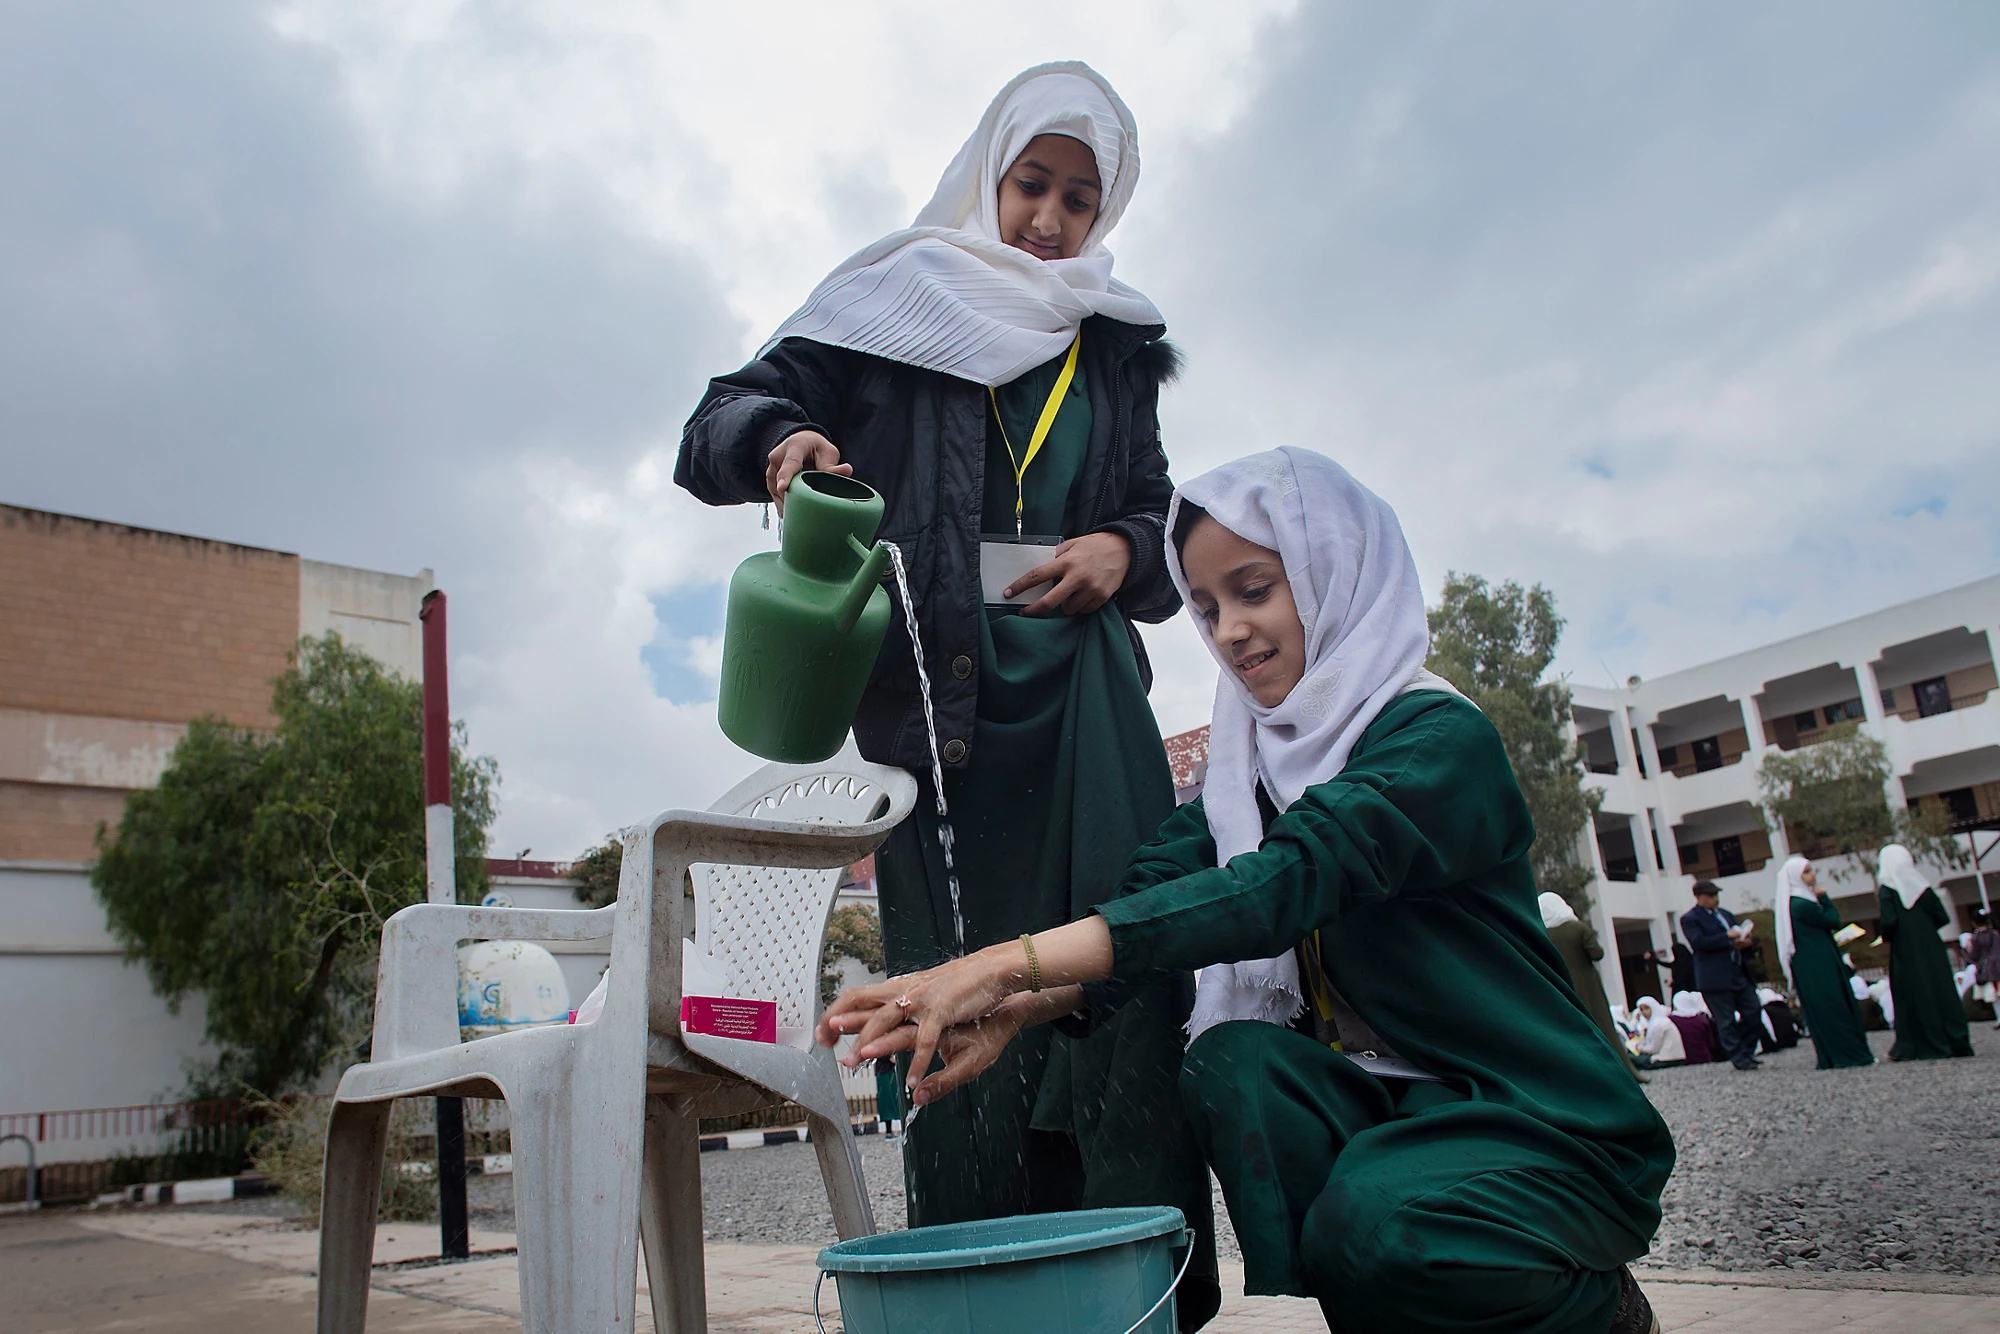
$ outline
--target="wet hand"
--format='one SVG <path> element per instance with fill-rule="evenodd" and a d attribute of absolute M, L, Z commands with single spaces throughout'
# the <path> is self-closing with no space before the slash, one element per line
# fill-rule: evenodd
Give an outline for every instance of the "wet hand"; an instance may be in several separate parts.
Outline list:
<path fill-rule="evenodd" d="M 769 453 L 766 474 L 767 491 L 782 517 L 786 493 L 793 477 L 802 471 L 815 470 L 851 477 L 853 470 L 851 465 L 841 463 L 838 449 L 823 435 L 815 431 L 801 430 L 789 436 Z"/>
<path fill-rule="evenodd" d="M 855 1035 L 857 1039 L 845 1062 L 850 1069 L 878 1055 L 904 1050 L 911 1051 L 914 1069 L 927 1070 L 945 1030 L 989 1015 L 1020 986 L 1026 956 L 1017 942 L 989 948 L 926 971 L 843 992 L 822 1016 L 815 1035 L 821 1045 L 832 1047 L 841 1036 Z M 913 1030 L 886 1047 L 879 1045 L 882 1039 L 906 1026 Z"/>
<path fill-rule="evenodd" d="M 1069 539 L 1057 546 L 1053 559 L 1018 578 L 1003 591 L 1008 598 L 1020 591 L 1053 580 L 1056 586 L 1022 611 L 1029 616 L 1080 615 L 1097 611 L 1121 589 L 1133 559 L 1130 543 L 1119 534 L 1104 532 Z"/>

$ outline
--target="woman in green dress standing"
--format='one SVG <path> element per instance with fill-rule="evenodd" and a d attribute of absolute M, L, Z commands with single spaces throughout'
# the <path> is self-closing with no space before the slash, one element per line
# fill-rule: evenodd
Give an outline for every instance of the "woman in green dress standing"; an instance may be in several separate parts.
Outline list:
<path fill-rule="evenodd" d="M 1816 883 L 1816 872 L 1807 858 L 1794 855 L 1783 864 L 1778 877 L 1775 911 L 1778 955 L 1786 978 L 1798 995 L 1821 1069 L 1873 1065 L 1860 1014 L 1833 932 L 1842 926 L 1837 911 Z"/>
<path fill-rule="evenodd" d="M 1888 844 L 1878 855 L 1880 934 L 1890 942 L 1889 979 L 1893 999 L 1895 1040 L 1889 1055 L 1892 1061 L 1972 1057 L 1968 1024 L 1953 978 L 1946 946 L 1937 933 L 1952 921 L 1936 892 L 1915 865 L 1912 855 L 1901 844 Z"/>
<path fill-rule="evenodd" d="M 714 380 L 686 428 L 675 480 L 708 503 L 777 502 L 800 470 L 845 472 L 883 493 L 883 535 L 902 551 L 917 612 L 911 626 L 898 610 L 852 727 L 862 756 L 917 772 L 926 795 L 877 855 L 888 968 L 902 974 L 1071 920 L 1114 892 L 1128 858 L 1175 809 L 1170 770 L 1146 693 L 1151 673 L 1133 622 L 1167 620 L 1180 605 L 1165 565 L 1164 513 L 1172 491 L 1157 418 L 1158 391 L 1178 366 L 1157 308 L 1114 276 L 1104 238 L 1123 214 L 1140 173 L 1135 123 L 1115 91 L 1088 65 L 1066 62 L 1031 68 L 1002 89 L 914 222 L 843 261 L 746 367 Z M 904 1159 L 910 1223 L 925 1226 L 1063 1208 L 1169 1203 L 1182 1209 L 1200 1237 L 1183 1291 L 1182 1324 L 1197 1327 L 1218 1307 L 1208 1175 L 1175 1091 L 1193 977 L 1164 974 L 1116 1023 L 1083 1039 L 1040 1029 L 957 1101 L 906 1119 Z M 949 807 L 950 849 L 935 804 L 939 774 Z M 1007 579 L 982 579 L 983 568 L 1020 556 Z M 912 632 L 921 640 L 929 695 L 913 667 Z"/>
<path fill-rule="evenodd" d="M 1478 709 L 1424 667 L 1429 638 L 1416 570 L 1393 511 L 1328 458 L 1291 446 L 1237 461 L 1183 486 L 1172 510 L 1176 580 L 1221 667 L 1204 796 L 1182 807 L 1133 858 L 1117 894 L 1072 924 L 996 945 L 927 972 L 845 992 L 821 1019 L 819 1042 L 858 1033 L 853 1060 L 896 1049 L 947 1064 L 915 1087 L 916 1104 L 934 1110 L 1036 1023 L 1102 1023 L 1152 978 L 1202 967 L 1181 1089 L 1242 1245 L 1247 1291 L 1315 1297 L 1335 1330 L 1506 1330 L 1526 1334 L 1643 1334 L 1660 1328 L 1627 1265 L 1647 1251 L 1675 1153 L 1669 1130 L 1580 1002 L 1540 917 L 1529 852 L 1535 833 L 1498 732 Z"/>

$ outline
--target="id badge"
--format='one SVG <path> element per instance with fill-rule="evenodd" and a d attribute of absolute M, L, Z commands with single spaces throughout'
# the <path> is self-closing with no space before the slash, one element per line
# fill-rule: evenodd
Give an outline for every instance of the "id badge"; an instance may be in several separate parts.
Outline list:
<path fill-rule="evenodd" d="M 1048 561 L 1063 538 L 1056 536 L 1028 535 L 1018 538 L 983 537 L 979 546 L 980 574 L 983 601 L 990 606 L 1023 606 L 1036 601 L 1054 586 L 1054 581 L 1046 581 L 1021 591 L 1011 598 L 1003 596 L 1003 591 L 1016 579 Z"/>

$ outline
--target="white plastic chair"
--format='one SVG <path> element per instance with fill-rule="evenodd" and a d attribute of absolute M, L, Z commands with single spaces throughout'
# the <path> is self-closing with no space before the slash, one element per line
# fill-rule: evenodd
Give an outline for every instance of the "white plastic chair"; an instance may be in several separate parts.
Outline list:
<path fill-rule="evenodd" d="M 382 1162 L 393 1099 L 430 1094 L 504 1098 L 509 1102 L 523 1325 L 528 1334 L 632 1330 L 639 1243 L 643 1234 L 656 1327 L 664 1334 L 706 1334 L 698 1121 L 791 1101 L 805 1107 L 837 1233 L 843 1240 L 875 1231 L 834 1055 L 811 1044 L 821 944 L 842 868 L 873 852 L 913 805 L 917 786 L 906 772 L 862 762 L 850 749 L 823 765 L 765 767 L 704 812 L 674 810 L 624 832 L 623 866 L 616 904 L 597 910 L 504 909 L 422 904 L 398 912 L 384 927 L 371 1061 L 350 1068 L 340 1081 L 329 1126 L 322 1207 L 317 1329 L 323 1334 L 359 1334 L 364 1328 Z M 605 1009 L 595 1022 L 517 1031 L 459 1042 L 455 949 L 461 939 L 590 940 L 613 940 Z M 680 1032 L 684 964 L 729 995 L 776 1000 L 781 1042 L 770 1044 Z"/>

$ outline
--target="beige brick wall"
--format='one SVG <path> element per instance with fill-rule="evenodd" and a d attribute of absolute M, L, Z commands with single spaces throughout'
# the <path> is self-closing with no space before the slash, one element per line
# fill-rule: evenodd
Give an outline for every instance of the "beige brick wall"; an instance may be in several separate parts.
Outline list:
<path fill-rule="evenodd" d="M 296 555 L 0 505 L 0 707 L 181 724 L 211 711 L 239 724 L 271 727 L 270 680 L 282 671 L 300 626 L 300 567 Z"/>
<path fill-rule="evenodd" d="M 114 789 L 0 781 L 0 861 L 19 860 L 81 862 L 95 861 L 94 836 L 99 823 L 115 827 L 122 815 L 125 792 Z"/>

